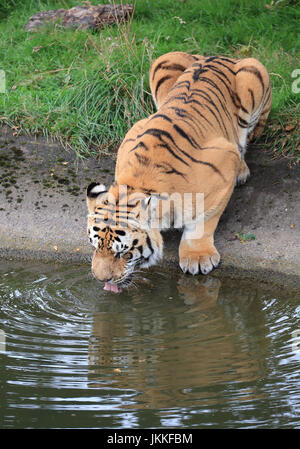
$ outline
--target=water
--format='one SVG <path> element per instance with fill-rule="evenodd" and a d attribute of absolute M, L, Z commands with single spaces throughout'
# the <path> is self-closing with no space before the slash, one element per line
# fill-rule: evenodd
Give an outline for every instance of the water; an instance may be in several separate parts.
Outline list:
<path fill-rule="evenodd" d="M 300 296 L 271 292 L 256 285 L 244 285 L 238 282 L 173 274 L 160 271 L 147 273 L 137 288 L 119 295 L 103 291 L 85 266 L 39 265 L 4 263 L 0 266 L 0 379 L 0 428 L 194 428 L 300 428 L 300 351 L 299 337 Z"/>

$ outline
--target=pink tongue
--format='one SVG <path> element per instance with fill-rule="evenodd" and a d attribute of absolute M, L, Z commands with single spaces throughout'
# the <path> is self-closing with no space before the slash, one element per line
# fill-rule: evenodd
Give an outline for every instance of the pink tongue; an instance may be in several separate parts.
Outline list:
<path fill-rule="evenodd" d="M 115 293 L 120 293 L 122 292 L 122 288 L 118 287 L 118 285 L 116 284 L 112 284 L 108 282 L 106 282 L 104 288 L 104 290 L 109 291 L 111 291 Z"/>

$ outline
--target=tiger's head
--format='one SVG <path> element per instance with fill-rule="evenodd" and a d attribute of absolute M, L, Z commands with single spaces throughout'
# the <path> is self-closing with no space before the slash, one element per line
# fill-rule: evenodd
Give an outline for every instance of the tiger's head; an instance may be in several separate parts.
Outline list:
<path fill-rule="evenodd" d="M 148 211 L 151 206 L 151 197 L 137 192 L 129 193 L 116 184 L 112 185 L 108 191 L 103 184 L 93 183 L 87 187 L 88 225 L 88 237 L 95 249 L 92 260 L 92 272 L 95 278 L 105 283 L 104 289 L 118 293 L 125 287 L 130 285 L 135 273 L 138 268 L 146 268 L 155 264 L 161 259 L 163 250 L 163 239 L 158 229 L 152 229 L 147 220 L 140 218 L 148 216 Z"/>

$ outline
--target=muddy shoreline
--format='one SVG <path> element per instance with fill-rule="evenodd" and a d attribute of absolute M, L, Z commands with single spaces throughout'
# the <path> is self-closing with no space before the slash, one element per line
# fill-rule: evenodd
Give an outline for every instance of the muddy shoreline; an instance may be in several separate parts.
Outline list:
<path fill-rule="evenodd" d="M 24 135 L 15 136 L 12 129 L 1 127 L 0 135 L 0 258 L 5 259 L 71 263 L 90 263 L 92 249 L 86 237 L 86 221 L 85 188 L 91 181 L 98 181 L 109 185 L 114 175 L 114 158 L 102 156 L 100 159 L 76 160 L 74 153 L 55 141 Z M 221 219 L 215 235 L 215 241 L 222 258 L 221 267 L 214 271 L 213 276 L 238 278 L 265 282 L 279 287 L 300 290 L 300 167 L 289 167 L 287 159 L 273 160 L 271 153 L 260 144 L 249 148 L 246 157 L 252 175 L 244 186 L 236 188 L 229 204 Z M 179 270 L 177 255 L 180 233 L 176 231 L 165 234 L 165 256 L 162 265 L 172 270 Z M 235 235 L 240 232 L 254 234 L 256 239 L 242 243 Z"/>

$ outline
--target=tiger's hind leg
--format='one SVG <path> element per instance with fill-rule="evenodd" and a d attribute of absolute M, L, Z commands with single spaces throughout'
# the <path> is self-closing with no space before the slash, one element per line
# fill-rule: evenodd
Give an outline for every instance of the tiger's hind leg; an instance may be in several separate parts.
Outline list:
<path fill-rule="evenodd" d="M 236 179 L 236 184 L 238 185 L 245 184 L 250 175 L 250 170 L 244 159 L 242 159 L 241 162 L 239 172 Z"/>
<path fill-rule="evenodd" d="M 265 67 L 257 60 L 253 58 L 247 58 L 236 64 L 236 90 L 238 105 L 237 120 L 237 124 L 239 143 L 239 148 L 242 160 L 239 173 L 237 177 L 237 184 L 245 183 L 250 174 L 250 171 L 244 159 L 247 143 L 252 139 L 258 137 L 262 132 L 271 108 L 272 99 L 272 95 L 269 75 Z"/>
<path fill-rule="evenodd" d="M 262 133 L 264 129 L 268 116 L 270 112 L 272 101 L 272 95 L 271 88 L 270 86 L 266 100 L 264 103 L 264 107 L 260 117 L 256 126 L 253 130 L 249 135 L 248 137 L 248 141 L 250 141 L 254 139 L 257 139 Z"/>
<path fill-rule="evenodd" d="M 171 52 L 161 56 L 155 60 L 151 68 L 149 76 L 150 80 L 150 86 L 153 99 L 158 110 L 159 109 L 171 89 L 177 80 L 187 68 L 200 59 L 205 58 L 200 55 L 193 55 L 183 52 Z"/>

